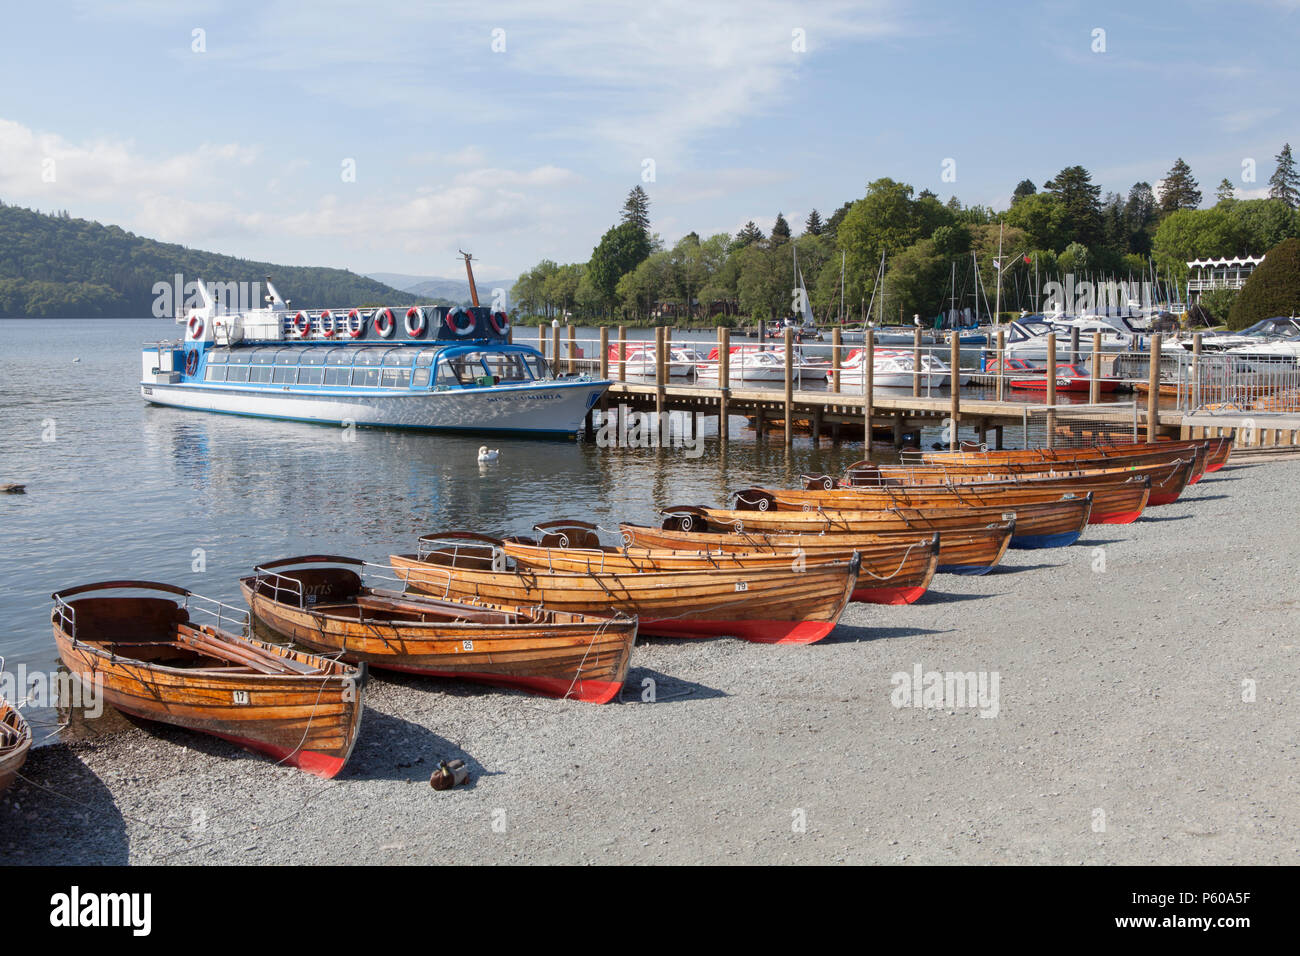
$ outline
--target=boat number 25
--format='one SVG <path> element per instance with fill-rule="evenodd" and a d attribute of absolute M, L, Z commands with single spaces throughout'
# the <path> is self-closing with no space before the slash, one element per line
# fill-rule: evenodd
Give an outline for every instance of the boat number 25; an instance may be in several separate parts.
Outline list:
<path fill-rule="evenodd" d="M 743 581 L 736 581 L 735 584 L 735 591 L 740 592 L 747 591 L 748 587 L 747 582 Z"/>
<path fill-rule="evenodd" d="M 473 640 L 462 640 L 462 646 L 463 650 L 468 651 L 473 651 Z"/>
<path fill-rule="evenodd" d="M 232 690 L 233 704 L 238 705 L 248 705 L 250 702 L 249 692 L 246 690 Z"/>

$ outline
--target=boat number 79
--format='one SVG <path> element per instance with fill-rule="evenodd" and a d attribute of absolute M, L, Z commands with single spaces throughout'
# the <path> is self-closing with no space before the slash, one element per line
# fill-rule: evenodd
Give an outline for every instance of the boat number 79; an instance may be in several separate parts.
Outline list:
<path fill-rule="evenodd" d="M 743 581 L 737 581 L 735 584 L 735 591 L 740 592 L 747 591 L 748 587 L 747 582 Z"/>
<path fill-rule="evenodd" d="M 250 702 L 249 692 L 245 690 L 234 690 L 232 693 L 233 703 L 236 705 L 248 705 Z"/>

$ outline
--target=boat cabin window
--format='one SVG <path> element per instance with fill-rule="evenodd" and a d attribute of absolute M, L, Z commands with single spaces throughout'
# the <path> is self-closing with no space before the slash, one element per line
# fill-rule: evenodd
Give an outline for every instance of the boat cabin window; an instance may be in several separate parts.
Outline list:
<path fill-rule="evenodd" d="M 495 377 L 498 383 L 519 382 L 528 382 L 531 378 L 528 369 L 523 360 L 523 355 L 516 353 L 486 353 L 483 359 L 489 373 Z"/>
<path fill-rule="evenodd" d="M 342 348 L 328 350 L 324 360 L 326 365 L 335 366 L 351 366 L 353 358 L 351 350 Z"/>
<path fill-rule="evenodd" d="M 436 349 L 424 349 L 419 352 L 416 361 L 416 367 L 431 367 L 435 362 L 440 350 Z"/>
<path fill-rule="evenodd" d="M 270 383 L 272 370 L 270 366 L 264 365 L 254 365 L 249 368 L 249 373 L 248 382 L 255 383 L 263 384 Z"/>
<path fill-rule="evenodd" d="M 414 354 L 411 350 L 403 348 L 395 348 L 387 353 L 384 357 L 382 364 L 388 367 L 393 367 L 410 368 Z"/>
<path fill-rule="evenodd" d="M 377 348 L 362 348 L 357 350 L 354 359 L 353 364 L 357 366 L 377 366 L 381 364 L 386 350 Z"/>
<path fill-rule="evenodd" d="M 205 371 L 204 380 L 210 382 L 222 382 L 226 381 L 226 375 L 227 367 L 224 365 L 208 365 Z"/>
<path fill-rule="evenodd" d="M 298 352 L 298 364 L 305 366 L 319 366 L 325 364 L 326 358 L 326 351 L 318 348 L 307 348 Z"/>
<path fill-rule="evenodd" d="M 459 384 L 459 380 L 449 361 L 444 361 L 437 364 L 436 380 L 435 385 L 442 387 L 451 387 Z"/>
<path fill-rule="evenodd" d="M 414 371 L 411 384 L 413 388 L 423 388 L 428 387 L 431 375 L 431 370 L 427 367 L 417 367 Z"/>
<path fill-rule="evenodd" d="M 273 370 L 272 382 L 279 384 L 293 384 L 297 381 L 298 373 L 298 367 L 288 367 L 277 365 Z"/>
<path fill-rule="evenodd" d="M 233 351 L 229 353 L 229 364 L 234 365 L 245 365 L 249 364 L 250 356 L 249 352 Z"/>
<path fill-rule="evenodd" d="M 539 356 L 525 355 L 524 360 L 534 379 L 541 380 L 550 377 L 550 373 L 546 361 Z"/>
<path fill-rule="evenodd" d="M 208 352 L 207 359 L 208 365 L 219 364 L 226 365 L 229 355 L 228 350 L 222 349 L 215 349 Z"/>
<path fill-rule="evenodd" d="M 234 383 L 243 383 L 248 381 L 249 373 L 249 367 L 246 365 L 228 365 L 227 381 Z"/>
<path fill-rule="evenodd" d="M 410 369 L 400 368 L 384 367 L 381 371 L 380 387 L 387 388 L 404 388 L 408 387 L 411 377 Z"/>
<path fill-rule="evenodd" d="M 304 350 L 294 349 L 283 349 L 275 356 L 275 364 L 279 366 L 299 365 L 299 359 Z"/>
<path fill-rule="evenodd" d="M 352 384 L 353 386 L 371 388 L 377 387 L 379 383 L 380 371 L 378 367 L 355 368 Z"/>
<path fill-rule="evenodd" d="M 324 381 L 324 377 L 327 371 L 351 371 L 338 369 L 328 370 L 322 367 L 317 366 L 315 367 L 303 367 L 298 370 L 298 377 L 297 384 L 304 385 L 321 385 Z"/>
<path fill-rule="evenodd" d="M 251 364 L 256 365 L 272 365 L 275 361 L 275 350 L 260 349 L 253 352 Z"/>
<path fill-rule="evenodd" d="M 347 386 L 351 384 L 352 371 L 351 367 L 337 367 L 331 366 L 320 370 L 324 372 L 324 384 L 334 386 Z"/>

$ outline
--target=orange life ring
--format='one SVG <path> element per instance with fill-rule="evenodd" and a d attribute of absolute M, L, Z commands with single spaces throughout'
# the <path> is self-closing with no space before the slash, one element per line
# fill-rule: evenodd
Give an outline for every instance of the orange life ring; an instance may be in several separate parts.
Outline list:
<path fill-rule="evenodd" d="M 474 316 L 462 308 L 458 307 L 450 310 L 447 314 L 445 321 L 448 329 L 458 336 L 465 336 L 471 334 L 474 330 L 476 322 Z M 469 321 L 467 325 L 462 327 L 457 324 L 457 315 L 466 317 Z"/>
<path fill-rule="evenodd" d="M 407 311 L 404 320 L 404 326 L 408 337 L 415 338 L 423 336 L 426 330 L 426 322 L 423 311 L 418 307 L 411 306 Z M 413 317 L 416 321 L 413 325 L 412 321 Z"/>
<path fill-rule="evenodd" d="M 198 315 L 191 315 L 186 326 L 192 339 L 198 339 L 202 338 L 205 330 L 205 324 L 203 318 Z"/>
<path fill-rule="evenodd" d="M 304 338 L 310 334 L 311 328 L 311 319 L 305 311 L 300 311 L 293 317 L 292 324 L 294 330 L 299 337 Z"/>
<path fill-rule="evenodd" d="M 503 311 L 496 311 L 489 314 L 489 320 L 492 327 L 498 334 L 504 336 L 509 332 L 510 326 L 508 314 Z"/>
<path fill-rule="evenodd" d="M 326 338 L 331 338 L 334 336 L 336 329 L 333 316 L 329 310 L 324 310 L 319 317 L 322 335 Z M 326 319 L 329 320 L 327 325 Z"/>
<path fill-rule="evenodd" d="M 390 338 L 393 334 L 395 327 L 395 320 L 391 309 L 385 308 L 376 311 L 373 320 L 374 330 L 383 338 Z"/>
<path fill-rule="evenodd" d="M 351 338 L 358 338 L 363 334 L 365 326 L 365 319 L 362 317 L 357 309 L 351 309 L 347 316 L 346 325 L 348 333 Z"/>

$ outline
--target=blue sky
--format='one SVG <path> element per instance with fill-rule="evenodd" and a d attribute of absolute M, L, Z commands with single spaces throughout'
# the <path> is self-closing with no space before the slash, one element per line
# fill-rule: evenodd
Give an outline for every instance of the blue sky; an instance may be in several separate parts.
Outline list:
<path fill-rule="evenodd" d="M 177 3 L 143 0 L 49 3 L 6 5 L 0 39 L 0 200 L 119 224 L 145 235 L 254 259 L 428 275 L 457 275 L 456 248 L 473 250 L 482 276 L 513 276 L 541 259 L 584 261 L 633 185 L 641 182 L 651 196 L 654 227 L 668 243 L 688 232 L 733 232 L 751 217 L 767 228 L 780 209 L 797 227 L 814 205 L 826 216 L 882 175 L 1001 209 L 1019 179 L 1042 183 L 1065 165 L 1083 164 L 1107 191 L 1161 178 L 1179 155 L 1190 163 L 1208 202 L 1225 175 L 1246 195 L 1260 195 L 1284 140 L 1300 149 L 1296 96 L 1300 0 L 1228 2 L 870 3 L 705 2 L 374 3 Z M 1257 181 L 1242 182 L 1242 163 L 1256 161 Z M 654 161 L 654 181 L 642 180 L 645 160 Z M 355 161 L 355 182 L 343 179 L 348 160 Z M 942 180 L 947 159 L 956 181 Z"/>

